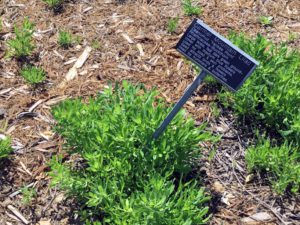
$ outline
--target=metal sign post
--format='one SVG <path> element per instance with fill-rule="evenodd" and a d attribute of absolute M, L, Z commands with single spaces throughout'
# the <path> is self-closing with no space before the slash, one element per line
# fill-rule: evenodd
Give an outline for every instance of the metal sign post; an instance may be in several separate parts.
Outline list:
<path fill-rule="evenodd" d="M 208 73 L 215 77 L 220 82 L 233 91 L 237 91 L 245 81 L 253 72 L 258 65 L 258 62 L 240 49 L 235 46 L 228 40 L 219 34 L 203 22 L 200 20 L 195 19 L 184 34 L 183 36 L 176 46 L 176 49 L 183 55 L 197 65 L 202 68 L 202 71 L 186 91 L 182 97 L 174 107 L 153 135 L 153 138 L 156 139 L 161 135 L 169 124 L 199 85 L 204 78 Z"/>
<path fill-rule="evenodd" d="M 198 87 L 207 74 L 208 73 L 204 70 L 202 70 L 200 74 L 198 76 L 188 88 L 185 92 L 184 94 L 181 98 L 176 104 L 172 110 L 161 124 L 159 128 L 157 129 L 153 135 L 153 138 L 156 139 L 161 135 L 172 120 L 187 101 L 193 93 Z"/>

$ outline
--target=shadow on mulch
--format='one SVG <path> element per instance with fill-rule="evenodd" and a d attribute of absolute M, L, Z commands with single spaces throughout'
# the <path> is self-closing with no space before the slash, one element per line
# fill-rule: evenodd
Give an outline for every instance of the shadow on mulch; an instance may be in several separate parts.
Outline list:
<path fill-rule="evenodd" d="M 6 192 L 10 190 L 5 190 L 5 188 L 10 187 L 12 187 L 14 182 L 14 178 L 11 176 L 10 175 L 10 171 L 13 167 L 12 168 L 12 163 L 9 159 L 5 158 L 0 160 L 0 201 L 3 201 L 6 196 Z M 4 193 L 2 193 L 3 191 Z"/>

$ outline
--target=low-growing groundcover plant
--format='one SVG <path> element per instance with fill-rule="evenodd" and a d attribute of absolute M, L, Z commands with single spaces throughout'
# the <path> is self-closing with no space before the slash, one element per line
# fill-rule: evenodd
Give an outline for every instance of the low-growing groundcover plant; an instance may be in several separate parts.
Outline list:
<path fill-rule="evenodd" d="M 11 139 L 6 137 L 1 139 L 0 137 L 0 160 L 6 157 L 12 152 L 11 143 Z"/>
<path fill-rule="evenodd" d="M 204 205 L 209 199 L 202 188 L 195 182 L 184 182 L 184 175 L 191 171 L 195 159 L 199 157 L 199 141 L 216 141 L 211 134 L 204 131 L 204 126 L 196 127 L 193 119 L 185 117 L 184 111 L 180 112 L 174 119 L 164 134 L 157 140 L 152 140 L 152 135 L 169 110 L 161 99 L 157 97 L 158 93 L 154 90 L 148 91 L 141 85 L 135 86 L 123 82 L 122 86 L 111 87 L 107 89 L 96 98 L 90 98 L 86 104 L 79 99 L 65 101 L 53 109 L 53 114 L 57 122 L 56 130 L 65 138 L 67 147 L 70 153 L 81 163 L 76 165 L 67 162 L 63 163 L 61 159 L 53 159 L 51 164 L 52 170 L 53 184 L 57 184 L 84 205 L 81 215 L 87 224 L 118 224 L 122 225 L 139 224 L 166 224 L 170 225 L 195 224 L 204 224 L 208 218 L 208 208 Z"/>
<path fill-rule="evenodd" d="M 29 83 L 32 85 L 36 85 L 40 83 L 45 80 L 46 74 L 43 69 L 39 68 L 40 67 L 30 66 L 25 66 L 21 71 L 20 73 L 23 78 Z"/>
<path fill-rule="evenodd" d="M 224 92 L 219 96 L 225 106 L 232 106 L 235 112 L 241 117 L 245 116 L 253 120 L 257 120 L 264 124 L 268 130 L 280 134 L 282 138 L 277 138 L 276 145 L 270 145 L 267 139 L 265 143 L 261 142 L 255 147 L 251 147 L 246 157 L 250 170 L 257 169 L 261 171 L 267 170 L 275 175 L 273 179 L 275 190 L 281 193 L 286 189 L 292 188 L 293 193 L 299 191 L 300 141 L 300 55 L 298 51 L 289 50 L 284 44 L 277 46 L 273 44 L 261 35 L 259 35 L 254 39 L 249 38 L 242 34 L 236 34 L 232 33 L 229 38 L 238 46 L 260 62 L 259 66 L 239 91 L 234 94 L 228 92 Z"/>
<path fill-rule="evenodd" d="M 13 57 L 20 58 L 28 56 L 31 54 L 35 47 L 32 39 L 34 31 L 34 25 L 30 22 L 28 18 L 26 17 L 23 22 L 22 26 L 20 28 L 16 26 L 14 28 L 15 38 L 11 40 L 8 41 L 8 45 L 9 49 L 7 55 L 9 57 Z"/>
<path fill-rule="evenodd" d="M 280 146 L 276 146 L 272 145 L 270 140 L 262 139 L 255 147 L 251 147 L 247 150 L 246 155 L 247 165 L 250 171 L 257 170 L 259 171 L 271 173 L 273 186 L 276 191 L 281 194 L 288 189 L 295 193 L 299 192 L 300 188 L 300 152 L 295 148 L 289 144 L 285 143 Z"/>

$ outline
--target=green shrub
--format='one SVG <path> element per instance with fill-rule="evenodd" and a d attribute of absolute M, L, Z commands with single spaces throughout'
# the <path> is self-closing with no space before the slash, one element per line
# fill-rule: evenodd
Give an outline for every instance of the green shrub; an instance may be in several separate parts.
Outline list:
<path fill-rule="evenodd" d="M 178 26 L 178 24 L 179 18 L 177 17 L 175 18 L 170 18 L 167 25 L 167 31 L 170 33 L 174 33 L 176 30 Z"/>
<path fill-rule="evenodd" d="M 32 37 L 34 32 L 34 25 L 30 22 L 28 18 L 24 18 L 26 19 L 24 20 L 21 29 L 16 26 L 14 27 L 15 37 L 14 39 L 8 41 L 9 50 L 7 56 L 10 57 L 15 57 L 20 58 L 28 56 L 31 54 L 35 47 L 32 41 Z"/>
<path fill-rule="evenodd" d="M 183 0 L 182 4 L 183 6 L 183 10 L 185 15 L 190 16 L 194 15 L 197 16 L 201 14 L 202 13 L 202 9 L 199 7 L 193 4 L 192 0 Z"/>
<path fill-rule="evenodd" d="M 70 32 L 66 31 L 59 31 L 58 42 L 61 47 L 67 48 L 72 45 L 73 41 L 74 41 L 72 36 Z"/>
<path fill-rule="evenodd" d="M 300 155 L 299 151 L 290 145 L 286 143 L 280 146 L 272 146 L 270 140 L 264 140 L 259 143 L 256 147 L 252 147 L 246 151 L 246 159 L 249 170 L 252 171 L 257 170 L 261 172 L 267 172 L 273 175 L 272 177 L 272 181 L 274 188 L 277 192 L 282 194 L 285 190 L 291 188 L 292 192 L 297 193 L 300 189 Z"/>
<path fill-rule="evenodd" d="M 52 8 L 56 8 L 60 6 L 61 6 L 61 4 L 65 1 L 63 0 L 43 0 L 48 6 Z"/>
<path fill-rule="evenodd" d="M 9 138 L 2 138 L 4 139 L 0 139 L 0 161 L 3 158 L 7 157 L 12 151 L 11 144 L 11 139 Z"/>
<path fill-rule="evenodd" d="M 251 116 L 267 125 L 267 127 L 275 129 L 284 137 L 288 140 L 300 144 L 300 55 L 298 51 L 291 51 L 284 45 L 277 46 L 273 44 L 260 35 L 253 39 L 248 38 L 243 35 L 231 34 L 230 39 L 238 46 L 260 62 L 260 64 L 254 73 L 245 83 L 241 89 L 234 95 L 228 92 L 223 93 L 221 97 L 222 102 L 226 104 L 231 104 L 230 102 L 234 102 L 233 107 L 236 113 L 241 116 Z"/>
<path fill-rule="evenodd" d="M 195 184 L 185 184 L 180 183 L 176 191 L 176 188 L 172 181 L 167 181 L 167 179 L 157 175 L 150 178 L 151 181 L 143 182 L 143 188 L 141 191 L 137 191 L 131 194 L 129 198 L 120 199 L 119 205 L 114 207 L 111 213 L 112 215 L 111 222 L 116 225 L 133 224 L 150 224 L 148 225 L 159 224 L 181 225 L 184 224 L 202 224 L 207 221 L 208 207 L 205 207 L 199 210 L 199 206 L 203 205 L 209 198 L 205 196 L 203 189 L 199 189 Z"/>
<path fill-rule="evenodd" d="M 199 141 L 215 140 L 210 133 L 204 132 L 204 126 L 196 128 L 193 120 L 185 117 L 184 111 L 179 112 L 164 134 L 157 140 L 152 140 L 152 134 L 170 110 L 165 107 L 163 101 L 157 97 L 157 91 L 148 91 L 142 86 L 133 86 L 124 82 L 121 89 L 117 84 L 115 89 L 107 89 L 95 99 L 90 99 L 86 104 L 81 100 L 68 100 L 53 109 L 53 114 L 57 122 L 56 130 L 67 140 L 66 146 L 70 151 L 81 162 L 78 166 L 71 163 L 62 164 L 59 160 L 52 160 L 52 170 L 53 184 L 59 184 L 93 212 L 86 212 L 86 217 L 98 215 L 108 224 L 200 224 L 192 221 L 203 221 L 206 216 L 206 210 L 202 203 L 206 198 L 203 191 L 192 185 L 185 186 L 181 192 L 180 187 L 176 192 L 171 181 L 167 181 L 166 177 L 174 176 L 174 171 L 178 174 L 186 174 L 191 170 L 194 160 L 199 157 Z M 188 196 L 189 191 L 192 196 L 198 196 L 198 199 L 193 199 Z M 158 220 L 162 220 L 162 223 L 153 223 Z M 162 219 L 160 211 L 164 212 Z M 185 212 L 185 208 L 191 211 Z M 192 218 L 187 218 L 188 214 Z"/>
<path fill-rule="evenodd" d="M 27 66 L 23 68 L 20 73 L 21 73 L 21 76 L 29 83 L 33 85 L 40 83 L 45 80 L 46 75 L 43 69 L 37 67 L 31 66 Z"/>

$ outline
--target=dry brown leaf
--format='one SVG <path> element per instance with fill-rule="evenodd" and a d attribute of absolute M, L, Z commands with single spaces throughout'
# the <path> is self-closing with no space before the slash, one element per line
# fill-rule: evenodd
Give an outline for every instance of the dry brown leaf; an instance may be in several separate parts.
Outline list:
<path fill-rule="evenodd" d="M 213 187 L 214 191 L 219 192 L 217 193 L 221 193 L 225 192 L 225 187 L 219 182 L 217 181 L 213 183 Z"/>

